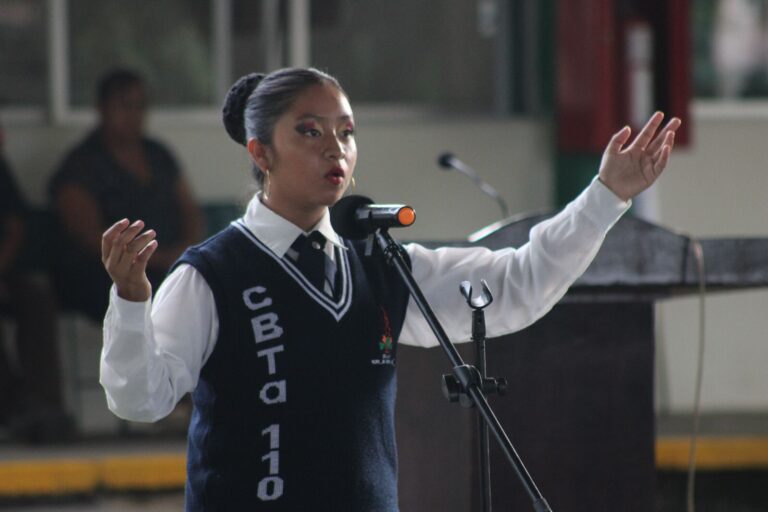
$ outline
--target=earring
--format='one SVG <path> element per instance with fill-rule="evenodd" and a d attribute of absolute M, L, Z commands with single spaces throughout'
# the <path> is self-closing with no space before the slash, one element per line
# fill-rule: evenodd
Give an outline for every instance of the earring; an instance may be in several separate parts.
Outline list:
<path fill-rule="evenodd" d="M 265 168 L 264 173 L 265 178 L 262 187 L 262 196 L 264 200 L 268 200 L 269 196 L 269 189 L 270 185 L 269 170 Z"/>
<path fill-rule="evenodd" d="M 356 186 L 356 182 L 354 176 L 352 176 L 350 182 L 351 188 L 353 188 L 353 190 Z"/>

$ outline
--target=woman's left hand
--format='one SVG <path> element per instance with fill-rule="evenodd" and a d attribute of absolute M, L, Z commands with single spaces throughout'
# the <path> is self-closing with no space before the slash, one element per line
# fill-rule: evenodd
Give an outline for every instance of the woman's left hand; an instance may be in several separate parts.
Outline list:
<path fill-rule="evenodd" d="M 599 179 L 615 194 L 624 201 L 631 199 L 652 185 L 666 167 L 674 142 L 675 133 L 681 124 L 680 118 L 672 118 L 660 132 L 656 133 L 664 117 L 663 113 L 655 112 L 631 144 L 624 149 L 624 145 L 630 140 L 631 128 L 626 126 L 612 137 L 603 155 L 599 172 Z"/>

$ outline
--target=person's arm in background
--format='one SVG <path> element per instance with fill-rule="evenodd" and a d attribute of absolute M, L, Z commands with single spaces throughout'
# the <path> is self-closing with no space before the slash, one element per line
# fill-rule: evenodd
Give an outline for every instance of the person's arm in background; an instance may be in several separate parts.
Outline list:
<path fill-rule="evenodd" d="M 25 225 L 23 214 L 26 209 L 26 205 L 12 174 L 11 168 L 4 156 L 4 145 L 5 139 L 3 130 L 0 125 L 0 264 L 0 276 L 4 275 L 13 265 L 20 254 L 25 241 Z"/>
<path fill-rule="evenodd" d="M 63 225 L 89 254 L 98 257 L 101 253 L 101 242 L 102 234 L 106 229 L 106 222 L 96 200 L 91 193 L 77 183 L 65 183 L 58 188 L 54 201 L 57 212 Z M 160 245 L 148 268 L 167 270 L 188 246 L 201 241 L 203 234 L 203 215 L 193 198 L 188 185 L 181 176 L 176 187 L 176 192 L 182 220 L 182 236 L 179 243 L 166 247 Z"/>
<path fill-rule="evenodd" d="M 54 207 L 63 226 L 85 250 L 89 254 L 96 258 L 101 254 L 101 239 L 105 226 L 105 220 L 96 200 L 91 193 L 81 186 L 75 183 L 64 183 L 58 189 L 54 197 Z"/>
<path fill-rule="evenodd" d="M 152 258 L 148 263 L 148 268 L 165 270 L 171 267 L 175 261 L 179 258 L 186 248 L 199 242 L 203 239 L 205 225 L 202 211 L 194 198 L 189 185 L 184 176 L 180 174 L 175 187 L 175 192 L 180 212 L 180 216 L 182 223 L 180 237 L 178 243 L 166 246 L 161 243 Z"/>
<path fill-rule="evenodd" d="M 3 234 L 0 243 L 0 276 L 4 275 L 13 265 L 20 253 L 24 243 L 25 234 L 24 223 L 20 215 L 10 213 L 2 216 L 0 220 L 0 228 Z"/>

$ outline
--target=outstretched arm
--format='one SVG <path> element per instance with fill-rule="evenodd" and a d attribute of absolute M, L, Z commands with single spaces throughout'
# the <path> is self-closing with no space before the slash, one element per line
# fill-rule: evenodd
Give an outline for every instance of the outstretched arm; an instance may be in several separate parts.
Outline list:
<path fill-rule="evenodd" d="M 487 281 L 494 296 L 494 303 L 485 311 L 488 337 L 494 337 L 517 331 L 531 324 L 551 309 L 562 297 L 573 282 L 585 271 L 597 252 L 608 230 L 629 207 L 629 203 L 621 200 L 597 179 L 562 211 L 553 217 L 534 226 L 530 234 L 530 241 L 518 249 L 508 248 L 492 251 L 483 247 L 460 248 L 446 247 L 431 251 L 415 243 L 406 246 L 412 265 L 413 274 L 449 337 L 455 342 L 469 341 L 470 337 L 469 309 L 459 291 L 459 283 L 467 279 L 476 287 L 482 278 Z M 401 343 L 427 347 L 436 345 L 436 339 L 415 304 L 410 301 L 400 339 Z"/>
<path fill-rule="evenodd" d="M 566 292 L 570 286 L 587 268 L 598 251 L 607 232 L 629 206 L 629 200 L 653 184 L 666 167 L 680 120 L 673 117 L 659 133 L 664 114 L 655 113 L 632 143 L 625 147 L 632 134 L 627 126 L 614 135 L 604 152 L 597 180 L 557 215 L 531 229 L 530 242 L 517 249 L 510 248 L 493 251 L 483 248 L 444 248 L 432 251 L 415 244 L 407 246 L 415 277 L 449 336 L 455 341 L 467 341 L 471 335 L 466 304 L 458 291 L 458 284 L 465 279 L 476 285 L 482 278 L 488 281 L 494 294 L 494 303 L 486 312 L 489 337 L 510 333 L 528 326 L 549 311 Z M 412 301 L 408 307 L 400 341 L 405 344 L 432 346 L 437 342 Z"/>

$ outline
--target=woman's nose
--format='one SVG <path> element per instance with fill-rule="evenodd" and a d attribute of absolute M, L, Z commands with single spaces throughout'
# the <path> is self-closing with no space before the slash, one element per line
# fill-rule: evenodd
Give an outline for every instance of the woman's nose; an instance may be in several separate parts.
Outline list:
<path fill-rule="evenodd" d="M 329 143 L 325 149 L 324 154 L 327 158 L 334 159 L 342 159 L 346 157 L 346 153 L 343 143 L 335 136 L 330 138 Z"/>

